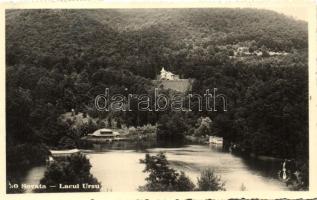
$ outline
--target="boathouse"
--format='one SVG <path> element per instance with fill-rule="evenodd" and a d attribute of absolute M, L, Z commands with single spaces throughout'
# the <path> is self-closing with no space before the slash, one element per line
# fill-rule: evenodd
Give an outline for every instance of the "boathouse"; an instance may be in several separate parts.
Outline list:
<path fill-rule="evenodd" d="M 121 135 L 117 132 L 113 131 L 110 129 L 103 128 L 103 129 L 96 130 L 96 131 L 91 134 L 88 134 L 88 136 L 96 137 L 97 138 L 112 139 L 118 138 Z"/>
<path fill-rule="evenodd" d="M 57 160 L 63 160 L 67 157 L 75 154 L 79 154 L 81 151 L 78 149 L 70 149 L 68 150 L 50 150 L 50 154 L 52 154 L 48 157 L 47 162 L 48 164 L 53 162 Z"/>

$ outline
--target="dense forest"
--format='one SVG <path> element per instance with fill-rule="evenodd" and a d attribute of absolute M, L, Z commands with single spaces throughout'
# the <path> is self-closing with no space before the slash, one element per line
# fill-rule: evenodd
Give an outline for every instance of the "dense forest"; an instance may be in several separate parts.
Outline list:
<path fill-rule="evenodd" d="M 66 124 L 60 122 L 59 117 L 73 108 L 90 116 L 102 118 L 113 118 L 128 126 L 138 126 L 158 123 L 158 138 L 169 138 L 174 142 L 183 142 L 185 135 L 197 134 L 197 120 L 202 116 L 209 116 L 213 123 L 208 134 L 222 136 L 227 145 L 234 143 L 239 147 L 239 151 L 282 158 L 295 159 L 306 178 L 304 188 L 308 183 L 308 42 L 307 23 L 267 10 L 247 9 L 110 9 L 108 10 L 6 10 L 6 134 L 8 175 L 12 170 L 33 165 L 44 161 L 47 149 L 63 145 L 65 137 L 74 138 L 72 131 Z M 163 112 L 97 112 L 94 107 L 94 100 L 97 95 L 104 93 L 105 88 L 111 88 L 111 94 L 124 93 L 155 95 L 152 81 L 163 67 L 183 77 L 196 79 L 193 85 L 192 93 L 203 94 L 206 89 L 218 88 L 228 99 L 228 112 L 200 112 L 195 108 L 192 112 L 180 113 L 167 111 Z M 236 56 L 235 52 L 240 47 L 246 47 L 249 52 L 261 51 L 261 56 L 251 55 Z M 85 134 L 93 128 L 85 127 L 79 135 Z M 270 55 L 269 52 L 283 52 L 283 55 Z M 132 102 L 132 107 L 137 106 L 137 102 Z M 170 94 L 174 91 L 161 91 Z"/>

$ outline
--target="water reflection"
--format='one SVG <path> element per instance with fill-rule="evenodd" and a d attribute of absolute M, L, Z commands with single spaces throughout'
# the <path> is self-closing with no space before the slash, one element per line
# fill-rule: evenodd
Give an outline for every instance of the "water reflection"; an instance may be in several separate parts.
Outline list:
<path fill-rule="evenodd" d="M 205 168 L 211 168 L 215 170 L 216 174 L 220 175 L 222 179 L 226 182 L 226 189 L 231 191 L 235 191 L 240 190 L 242 183 L 246 188 L 246 190 L 250 190 L 254 191 L 259 190 L 263 191 L 264 190 L 286 190 L 286 187 L 276 179 L 269 176 L 265 176 L 260 170 L 253 168 L 247 165 L 242 158 L 233 155 L 228 153 L 223 152 L 221 148 L 213 146 L 210 147 L 206 146 L 195 145 L 191 145 L 184 148 L 172 149 L 159 149 L 161 148 L 152 149 L 152 152 L 165 151 L 168 159 L 175 168 L 185 171 L 195 183 L 198 177 L 201 170 Z M 182 155 L 176 154 L 178 152 L 186 152 Z M 178 164 L 181 162 L 183 164 Z"/>
<path fill-rule="evenodd" d="M 225 186 L 227 191 L 236 191 L 240 190 L 243 184 L 247 191 L 260 191 L 287 190 L 286 186 L 277 180 L 274 176 L 277 167 L 279 163 L 270 161 L 260 161 L 253 159 L 242 158 L 222 151 L 222 148 L 218 146 L 198 145 L 190 145 L 185 147 L 175 148 L 151 148 L 146 151 L 126 150 L 108 150 L 103 152 L 99 152 L 105 150 L 101 148 L 94 152 L 88 152 L 87 155 L 92 165 L 91 173 L 102 183 L 102 191 L 136 191 L 139 185 L 145 185 L 145 179 L 147 175 L 143 173 L 144 165 L 140 164 L 139 160 L 144 158 L 146 152 L 153 154 L 157 153 L 161 151 L 165 152 L 168 160 L 173 168 L 183 171 L 189 176 L 194 183 L 196 183 L 201 170 L 205 168 L 210 168 L 214 169 L 216 174 L 220 176 L 226 182 Z M 31 170 L 28 177 L 37 177 L 38 182 L 44 171 L 38 169 Z"/>

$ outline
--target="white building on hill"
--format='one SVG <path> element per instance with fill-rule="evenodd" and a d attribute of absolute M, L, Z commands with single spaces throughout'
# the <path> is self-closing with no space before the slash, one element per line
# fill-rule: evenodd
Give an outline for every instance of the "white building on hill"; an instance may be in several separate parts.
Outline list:
<path fill-rule="evenodd" d="M 159 79 L 162 80 L 177 80 L 179 79 L 179 75 L 176 75 L 171 72 L 165 70 L 164 67 L 163 67 L 160 74 Z"/>

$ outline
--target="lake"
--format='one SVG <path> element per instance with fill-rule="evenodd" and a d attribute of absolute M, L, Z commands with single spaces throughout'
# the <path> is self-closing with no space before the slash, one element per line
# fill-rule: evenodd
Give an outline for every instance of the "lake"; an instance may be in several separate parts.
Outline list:
<path fill-rule="evenodd" d="M 285 184 L 279 181 L 276 176 L 280 163 L 275 161 L 269 160 L 261 161 L 256 159 L 244 158 L 222 151 L 219 147 L 204 145 L 188 145 L 180 148 L 150 148 L 145 151 L 125 150 L 96 150 L 86 154 L 92 164 L 91 173 L 102 183 L 102 191 L 125 192 L 136 191 L 138 187 L 145 184 L 146 174 L 142 172 L 145 166 L 138 161 L 144 158 L 146 152 L 153 154 L 162 151 L 166 153 L 167 160 L 169 161 L 172 168 L 183 171 L 190 177 L 192 181 L 196 184 L 201 170 L 206 168 L 210 168 L 225 181 L 225 187 L 227 191 L 240 191 L 243 184 L 247 191 L 276 191 L 287 190 Z M 38 183 L 40 179 L 43 175 L 45 170 L 45 166 L 33 168 L 28 172 L 23 181 L 25 183 L 34 184 Z"/>

